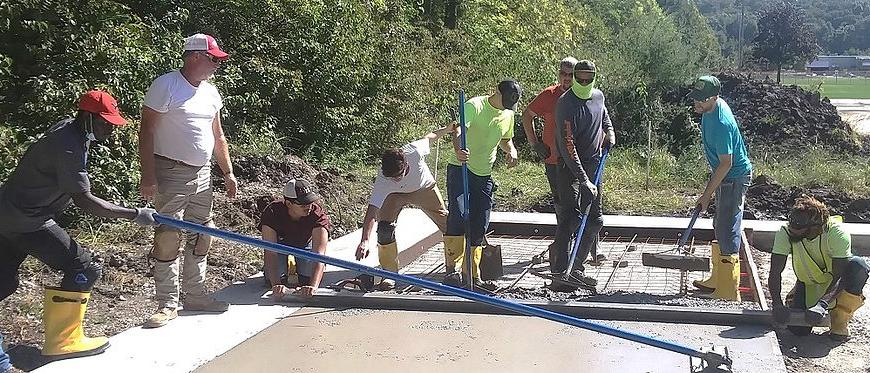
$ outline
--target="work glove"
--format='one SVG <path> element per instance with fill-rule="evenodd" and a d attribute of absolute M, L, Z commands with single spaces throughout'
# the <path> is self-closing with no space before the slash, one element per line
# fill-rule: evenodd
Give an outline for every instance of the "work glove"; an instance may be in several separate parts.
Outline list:
<path fill-rule="evenodd" d="M 538 157 L 542 160 L 550 157 L 550 150 L 548 146 L 542 142 L 536 142 L 533 146 L 535 152 Z"/>
<path fill-rule="evenodd" d="M 140 225 L 147 226 L 154 226 L 158 225 L 153 216 L 158 212 L 154 209 L 150 208 L 137 208 L 137 215 L 134 219 L 134 222 Z"/>
<path fill-rule="evenodd" d="M 791 311 L 789 308 L 781 305 L 773 307 L 773 313 L 774 321 L 779 324 L 786 324 L 789 322 Z"/>
<path fill-rule="evenodd" d="M 591 204 L 597 195 L 598 191 L 596 186 L 590 181 L 581 184 L 577 199 L 577 203 L 578 207 L 581 211 L 585 211 Z"/>
<path fill-rule="evenodd" d="M 805 319 L 808 324 L 813 325 L 819 325 L 828 314 L 828 304 L 825 300 L 820 300 L 816 305 L 810 308 L 805 311 Z"/>

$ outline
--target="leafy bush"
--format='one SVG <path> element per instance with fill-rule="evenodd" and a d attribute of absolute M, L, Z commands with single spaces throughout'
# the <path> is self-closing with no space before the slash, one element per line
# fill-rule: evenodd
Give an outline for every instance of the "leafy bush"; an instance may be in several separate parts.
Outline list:
<path fill-rule="evenodd" d="M 352 164 L 371 161 L 383 148 L 411 140 L 449 121 L 448 109 L 456 106 L 456 89 L 465 88 L 468 97 L 491 94 L 498 80 L 515 77 L 526 90 L 519 107 L 524 108 L 537 92 L 556 81 L 556 63 L 566 55 L 595 60 L 601 70 L 600 81 L 624 145 L 646 145 L 646 121 L 653 123 L 655 147 L 664 147 L 677 154 L 692 142 L 691 119 L 682 108 L 662 107 L 658 97 L 668 88 L 688 80 L 718 55 L 693 4 L 668 1 L 664 8 L 652 0 L 542 0 L 534 2 L 499 0 L 380 0 L 376 1 L 292 0 L 247 2 L 216 0 L 183 3 L 173 0 L 99 1 L 100 6 L 85 6 L 71 0 L 26 0 L 0 4 L 0 157 L 0 177 L 8 174 L 25 146 L 53 123 L 74 113 L 77 96 L 89 88 L 109 89 L 133 124 L 119 133 L 113 147 L 97 148 L 91 160 L 95 189 L 110 199 L 134 201 L 138 182 L 136 122 L 144 93 L 154 78 L 179 66 L 182 37 L 198 32 L 212 33 L 232 56 L 213 79 L 224 98 L 223 119 L 234 154 L 279 156 L 287 151 L 317 162 Z M 456 28 L 444 28 L 448 4 L 461 4 Z"/>

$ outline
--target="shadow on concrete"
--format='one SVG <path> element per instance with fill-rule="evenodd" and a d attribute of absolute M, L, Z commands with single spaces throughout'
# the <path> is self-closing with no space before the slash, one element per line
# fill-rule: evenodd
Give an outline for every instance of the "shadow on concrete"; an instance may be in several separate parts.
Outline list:
<path fill-rule="evenodd" d="M 719 336 L 726 339 L 753 339 L 757 338 L 762 337 L 768 333 L 770 329 L 759 326 L 736 326 L 729 329 L 724 330 L 719 333 Z"/>
<path fill-rule="evenodd" d="M 786 330 L 777 330 L 776 333 L 779 340 L 780 347 L 783 354 L 790 357 L 809 358 L 821 358 L 829 355 L 831 350 L 845 343 L 830 339 L 827 334 L 812 334 L 805 336 L 797 336 Z"/>
<path fill-rule="evenodd" d="M 45 365 L 51 362 L 52 360 L 41 355 L 41 349 L 34 346 L 26 345 L 10 344 L 7 352 L 10 357 L 12 362 L 15 367 L 26 372 L 32 371 Z"/>

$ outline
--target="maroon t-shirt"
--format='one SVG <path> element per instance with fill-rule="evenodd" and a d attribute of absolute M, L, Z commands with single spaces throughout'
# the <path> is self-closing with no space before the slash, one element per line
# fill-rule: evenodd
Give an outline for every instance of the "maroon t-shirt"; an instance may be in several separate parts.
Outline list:
<path fill-rule="evenodd" d="M 263 213 L 258 228 L 261 232 L 263 226 L 268 226 L 277 232 L 278 239 L 278 243 L 298 248 L 305 248 L 312 239 L 312 229 L 319 227 L 325 227 L 328 232 L 331 228 L 331 224 L 329 218 L 324 210 L 319 204 L 315 204 L 310 214 L 298 220 L 292 220 L 288 214 L 287 208 L 283 201 L 276 201 L 267 206 Z"/>

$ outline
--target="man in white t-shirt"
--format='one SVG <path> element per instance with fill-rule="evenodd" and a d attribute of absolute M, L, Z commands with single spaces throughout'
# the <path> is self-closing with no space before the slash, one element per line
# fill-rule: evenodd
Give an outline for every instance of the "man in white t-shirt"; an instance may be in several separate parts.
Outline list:
<path fill-rule="evenodd" d="M 212 35 L 196 34 L 185 39 L 182 68 L 158 77 L 150 86 L 144 100 L 139 143 L 141 166 L 141 194 L 147 200 L 154 200 L 154 205 L 160 214 L 213 227 L 212 210 L 211 159 L 214 153 L 217 162 L 223 173 L 228 197 L 233 198 L 237 190 L 237 183 L 229 156 L 228 145 L 221 126 L 220 111 L 223 105 L 217 89 L 207 81 L 229 56 L 219 48 Z M 145 323 L 144 327 L 160 327 L 176 317 L 179 304 L 179 263 L 180 243 L 184 242 L 184 252 L 182 289 L 185 294 L 183 308 L 191 311 L 222 312 L 227 310 L 228 303 L 211 299 L 205 292 L 206 257 L 211 243 L 211 236 L 187 232 L 182 236 L 181 230 L 160 224 L 155 230 L 154 244 L 149 256 L 155 260 L 153 273 L 158 311 Z"/>
<path fill-rule="evenodd" d="M 369 204 L 363 220 L 362 237 L 356 252 L 357 261 L 369 256 L 369 239 L 377 220 L 377 238 L 379 263 L 384 270 L 399 272 L 398 250 L 395 237 L 395 224 L 399 214 L 406 205 L 412 204 L 423 210 L 442 232 L 446 230 L 447 212 L 441 194 L 436 185 L 435 180 L 425 160 L 425 156 L 430 154 L 430 144 L 442 136 L 453 131 L 453 125 L 429 133 L 421 139 L 405 145 L 401 149 L 395 148 L 388 149 L 383 153 L 381 170 L 375 180 Z M 384 278 L 378 286 L 379 290 L 392 290 L 395 286 L 395 281 Z"/>

